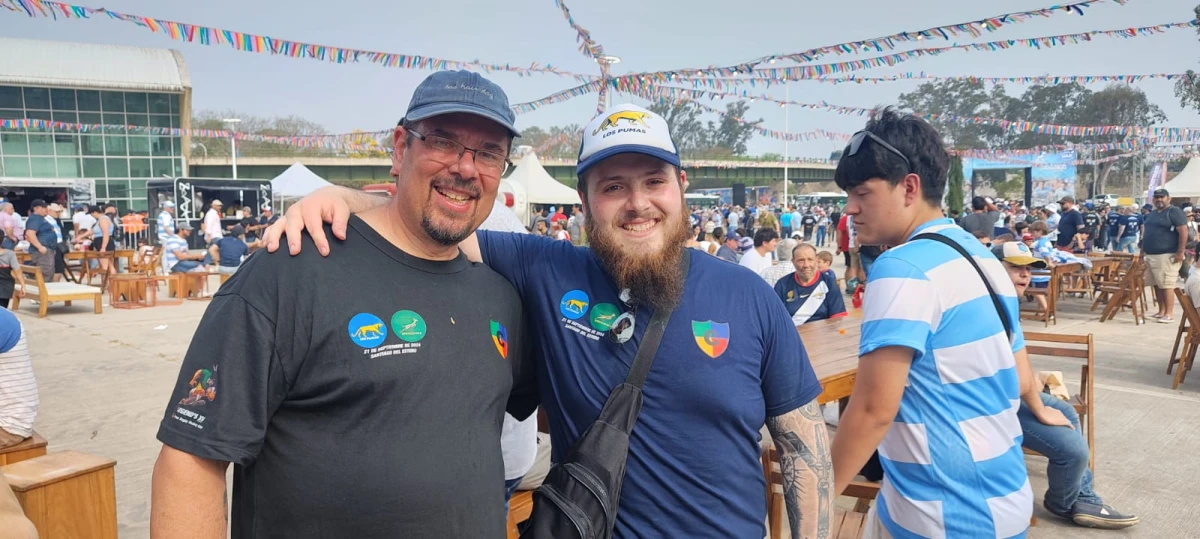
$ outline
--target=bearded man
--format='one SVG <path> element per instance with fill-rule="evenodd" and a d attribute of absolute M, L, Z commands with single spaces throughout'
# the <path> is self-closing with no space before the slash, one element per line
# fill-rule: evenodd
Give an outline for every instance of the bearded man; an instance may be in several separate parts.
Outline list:
<path fill-rule="evenodd" d="M 759 428 L 766 422 L 780 452 L 786 505 L 793 537 L 827 537 L 833 516 L 831 470 L 826 429 L 815 398 L 822 392 L 788 312 L 767 283 L 746 269 L 684 247 L 690 230 L 683 194 L 687 181 L 664 119 L 635 105 L 617 105 L 592 121 L 584 130 L 577 173 L 591 249 L 528 235 L 480 231 L 460 245 L 470 258 L 483 261 L 512 282 L 531 316 L 535 350 L 541 350 L 538 381 L 541 404 L 547 412 L 555 462 L 560 460 L 597 416 L 613 389 L 624 381 L 653 313 L 663 309 L 674 309 L 644 387 L 644 402 L 632 437 L 615 530 L 615 537 L 763 537 L 766 489 L 760 463 Z M 380 203 L 376 197 L 341 188 L 326 188 L 296 204 L 267 234 L 268 249 L 276 249 L 284 229 L 293 255 L 299 251 L 304 226 L 324 254 L 328 245 L 321 222 L 325 215 L 333 221 L 332 233 L 342 240 L 349 211 L 365 211 Z M 691 271 L 684 277 L 678 270 L 683 255 L 691 257 Z M 530 264 L 530 260 L 553 260 L 551 264 Z"/>

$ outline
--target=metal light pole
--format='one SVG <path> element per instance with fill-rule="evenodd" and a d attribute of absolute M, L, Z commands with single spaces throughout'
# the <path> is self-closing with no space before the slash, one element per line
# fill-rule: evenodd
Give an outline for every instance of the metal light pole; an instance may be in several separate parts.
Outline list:
<path fill-rule="evenodd" d="M 621 58 L 613 55 L 603 55 L 595 58 L 595 62 L 602 64 L 605 77 L 603 81 L 603 90 L 607 98 L 606 109 L 612 107 L 612 89 L 608 87 L 609 76 L 609 71 L 613 65 L 621 62 Z"/>
<path fill-rule="evenodd" d="M 237 179 L 237 161 L 236 154 L 237 156 L 236 138 L 234 135 L 234 130 L 227 125 L 240 123 L 241 119 L 235 118 L 229 118 L 221 120 L 225 124 L 230 132 L 232 168 L 232 178 Z"/>
<path fill-rule="evenodd" d="M 785 86 L 785 136 L 784 159 L 784 185 L 783 208 L 786 212 L 788 201 L 789 179 L 789 147 L 790 127 L 790 107 L 788 103 L 790 103 L 790 80 Z"/>

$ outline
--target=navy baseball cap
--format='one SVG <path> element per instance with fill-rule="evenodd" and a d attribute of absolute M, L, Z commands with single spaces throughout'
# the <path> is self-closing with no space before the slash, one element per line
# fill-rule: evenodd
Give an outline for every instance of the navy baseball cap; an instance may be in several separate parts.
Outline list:
<path fill-rule="evenodd" d="M 424 80 L 416 89 L 404 118 L 411 122 L 416 122 L 436 116 L 453 113 L 465 113 L 480 116 L 498 123 L 504 127 L 515 137 L 520 135 L 514 126 L 515 115 L 510 107 L 506 93 L 496 84 L 476 73 L 461 70 L 435 72 Z"/>

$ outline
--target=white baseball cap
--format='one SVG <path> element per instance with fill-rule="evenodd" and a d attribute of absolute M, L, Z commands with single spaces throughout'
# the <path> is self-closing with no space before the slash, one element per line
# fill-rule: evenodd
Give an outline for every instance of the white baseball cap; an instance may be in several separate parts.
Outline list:
<path fill-rule="evenodd" d="M 621 153 L 638 153 L 655 157 L 677 167 L 681 166 L 677 148 L 671 137 L 667 123 L 664 119 L 648 110 L 632 104 L 620 104 L 612 107 L 592 120 L 584 129 L 577 165 L 577 175 L 582 176 L 591 167 L 603 160 Z"/>

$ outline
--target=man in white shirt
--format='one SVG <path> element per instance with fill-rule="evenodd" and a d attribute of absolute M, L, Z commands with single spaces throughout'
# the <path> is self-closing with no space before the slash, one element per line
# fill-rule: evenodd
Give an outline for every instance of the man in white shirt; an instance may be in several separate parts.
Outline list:
<path fill-rule="evenodd" d="M 156 233 L 160 245 L 165 244 L 167 237 L 175 235 L 175 228 L 173 215 L 175 208 L 175 204 L 169 200 L 162 203 L 162 212 L 157 216 Z"/>
<path fill-rule="evenodd" d="M 74 237 L 78 238 L 81 231 L 86 230 L 90 230 L 96 223 L 96 219 L 89 214 L 85 205 L 75 205 L 75 211 L 71 218 L 73 226 Z"/>
<path fill-rule="evenodd" d="M 773 262 L 773 252 L 779 240 L 778 233 L 772 228 L 759 228 L 754 235 L 753 248 L 744 253 L 739 264 L 750 269 L 757 275 L 766 269 L 771 267 Z"/>
<path fill-rule="evenodd" d="M 223 237 L 223 232 L 221 224 L 221 212 L 224 204 L 219 200 L 213 200 L 210 205 L 210 209 L 206 213 L 203 222 L 202 228 L 205 238 L 207 244 L 211 244 Z"/>

